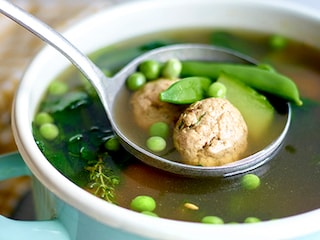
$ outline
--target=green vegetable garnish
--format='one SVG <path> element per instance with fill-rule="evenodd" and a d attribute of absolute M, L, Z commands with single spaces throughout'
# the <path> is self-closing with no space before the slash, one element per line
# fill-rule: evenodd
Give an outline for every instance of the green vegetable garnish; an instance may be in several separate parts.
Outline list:
<path fill-rule="evenodd" d="M 164 122 L 156 122 L 152 124 L 149 129 L 149 135 L 152 136 L 159 136 L 165 139 L 166 138 L 168 137 L 170 132 L 170 128 L 168 124 Z"/>
<path fill-rule="evenodd" d="M 244 221 L 244 223 L 254 223 L 261 222 L 261 220 L 259 218 L 255 217 L 247 217 Z"/>
<path fill-rule="evenodd" d="M 169 60 L 165 62 L 163 67 L 161 73 L 164 78 L 173 79 L 179 77 L 180 73 L 181 73 L 182 65 L 180 60 L 173 58 L 174 59 L 169 59 Z"/>
<path fill-rule="evenodd" d="M 271 124 L 274 118 L 275 110 L 266 97 L 237 79 L 226 74 L 221 74 L 217 81 L 218 83 L 222 83 L 227 89 L 226 93 L 226 97 L 241 113 L 243 117 L 247 124 L 249 132 L 251 137 L 256 140 L 260 139 L 261 140 Z"/>
<path fill-rule="evenodd" d="M 147 139 L 146 144 L 148 148 L 149 149 L 154 152 L 159 152 L 163 151 L 166 147 L 167 144 L 165 139 L 159 136 L 152 136 Z"/>
<path fill-rule="evenodd" d="M 208 97 L 225 98 L 226 96 L 227 89 L 225 85 L 219 82 L 215 82 L 211 84 L 208 89 L 207 94 Z"/>
<path fill-rule="evenodd" d="M 126 81 L 126 84 L 129 90 L 134 91 L 135 91 L 142 87 L 146 82 L 147 81 L 145 75 L 140 72 L 134 72 L 134 73 L 130 75 Z"/>
<path fill-rule="evenodd" d="M 40 126 L 39 130 L 43 137 L 48 140 L 54 140 L 59 134 L 59 130 L 57 126 L 55 124 L 51 123 L 45 123 Z"/>
<path fill-rule="evenodd" d="M 189 77 L 180 80 L 170 86 L 167 90 L 162 92 L 160 96 L 161 101 L 167 102 L 175 104 L 190 104 L 200 100 L 204 98 L 211 83 L 211 81 L 209 78 L 201 77 Z"/>
<path fill-rule="evenodd" d="M 36 114 L 34 121 L 36 125 L 40 126 L 45 123 L 53 123 L 54 121 L 54 120 L 50 114 L 46 112 L 40 112 Z"/>
<path fill-rule="evenodd" d="M 156 202 L 152 197 L 145 195 L 140 195 L 142 196 L 138 196 L 133 199 L 130 204 L 131 209 L 140 212 L 144 212 L 146 211 L 151 212 L 155 210 L 156 206 Z"/>
<path fill-rule="evenodd" d="M 288 40 L 284 37 L 280 35 L 274 35 L 272 36 L 271 36 L 269 40 L 269 44 L 271 48 L 271 49 L 276 50 L 281 50 L 285 48 L 288 44 Z"/>
<path fill-rule="evenodd" d="M 143 61 L 139 66 L 139 72 L 141 72 L 145 76 L 147 80 L 152 80 L 158 78 L 160 74 L 161 67 L 160 63 L 154 60 L 145 60 L 147 61 Z"/>
<path fill-rule="evenodd" d="M 207 224 L 224 224 L 224 222 L 222 218 L 215 216 L 206 216 L 202 218 L 201 222 Z"/>
<path fill-rule="evenodd" d="M 119 184 L 119 180 L 117 176 L 115 175 L 111 169 L 106 166 L 102 158 L 100 158 L 93 166 L 89 166 L 85 169 L 90 172 L 90 179 L 91 183 L 89 184 L 89 188 L 94 190 L 94 194 L 100 197 L 109 202 L 113 203 L 115 200 L 115 186 Z"/>
<path fill-rule="evenodd" d="M 241 179 L 241 183 L 242 187 L 248 190 L 253 190 L 259 187 L 260 185 L 260 179 L 257 175 L 253 174 L 248 174 L 244 175 Z"/>
<path fill-rule="evenodd" d="M 209 62 L 195 62 L 189 61 L 187 62 L 182 62 L 183 67 L 182 70 L 181 75 L 185 77 L 192 76 L 202 76 L 214 79 L 217 79 L 221 73 L 225 73 L 241 81 L 247 85 L 257 90 L 269 93 L 277 96 L 292 102 L 299 106 L 303 104 L 302 100 L 300 98 L 298 89 L 295 83 L 289 78 L 276 72 L 262 69 L 253 65 L 236 64 Z"/>

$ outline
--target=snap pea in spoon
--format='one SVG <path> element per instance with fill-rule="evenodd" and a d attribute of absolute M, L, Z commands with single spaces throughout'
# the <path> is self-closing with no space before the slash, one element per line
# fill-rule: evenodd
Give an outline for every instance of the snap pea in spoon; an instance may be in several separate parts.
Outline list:
<path fill-rule="evenodd" d="M 205 45 L 191 44 L 180 44 L 156 49 L 146 53 L 135 59 L 112 78 L 107 78 L 97 66 L 70 42 L 60 34 L 44 23 L 22 9 L 5 0 L 0 0 L 0 12 L 43 40 L 56 49 L 72 62 L 72 64 L 82 72 L 95 88 L 104 107 L 113 129 L 120 139 L 123 146 L 132 154 L 145 163 L 154 167 L 173 173 L 185 176 L 194 177 L 224 177 L 242 173 L 257 168 L 272 158 L 281 144 L 289 128 L 291 115 L 290 105 L 288 104 L 288 111 L 286 124 L 282 132 L 270 145 L 258 152 L 245 158 L 224 166 L 212 167 L 205 167 L 188 165 L 166 159 L 144 149 L 128 138 L 119 126 L 114 115 L 114 107 L 117 95 L 125 86 L 125 82 L 128 76 L 136 70 L 138 65 L 144 60 L 149 59 L 153 59 L 162 62 L 172 58 L 177 58 L 181 60 L 193 60 L 240 63 L 252 64 L 255 61 L 247 57 L 227 50 Z"/>

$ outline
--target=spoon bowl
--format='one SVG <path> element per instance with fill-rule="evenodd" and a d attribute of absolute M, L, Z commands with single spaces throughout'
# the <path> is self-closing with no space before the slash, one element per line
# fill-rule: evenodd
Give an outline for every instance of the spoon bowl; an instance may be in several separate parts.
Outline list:
<path fill-rule="evenodd" d="M 13 20 L 58 50 L 65 56 L 82 72 L 95 88 L 104 107 L 107 115 L 115 132 L 119 137 L 122 144 L 129 152 L 145 163 L 154 167 L 176 174 L 192 177 L 224 177 L 242 173 L 251 170 L 260 166 L 272 158 L 281 144 L 288 130 L 290 123 L 291 115 L 290 104 L 287 105 L 288 109 L 286 124 L 281 134 L 268 146 L 256 153 L 245 158 L 224 166 L 212 167 L 203 167 L 184 164 L 172 161 L 161 157 L 142 148 L 128 138 L 123 132 L 117 123 L 114 116 L 114 108 L 117 94 L 125 87 L 125 82 L 128 76 L 137 69 L 137 66 L 144 60 L 151 59 L 163 62 L 171 58 L 177 58 L 181 60 L 195 60 L 240 63 L 254 64 L 256 62 L 247 56 L 224 49 L 206 45 L 192 44 L 180 44 L 156 49 L 146 53 L 135 59 L 112 78 L 107 78 L 97 66 L 79 50 L 60 34 L 33 16 L 9 2 L 5 0 L 0 0 L 0 12 Z"/>
<path fill-rule="evenodd" d="M 289 103 L 286 106 L 287 117 L 285 125 L 281 134 L 271 143 L 263 149 L 249 156 L 235 162 L 221 166 L 205 167 L 189 165 L 169 160 L 153 153 L 139 146 L 134 142 L 128 138 L 117 122 L 113 110 L 117 99 L 117 95 L 125 86 L 126 77 L 137 70 L 138 64 L 147 59 L 152 59 L 160 62 L 164 62 L 172 58 L 176 58 L 183 61 L 185 60 L 238 63 L 241 64 L 257 64 L 256 60 L 240 53 L 221 48 L 203 44 L 176 44 L 170 46 L 162 47 L 148 52 L 135 59 L 131 62 L 117 74 L 112 78 L 108 79 L 104 88 L 107 92 L 106 105 L 112 108 L 108 115 L 114 130 L 120 138 L 122 145 L 132 154 L 145 163 L 152 166 L 172 173 L 190 177 L 226 177 L 231 176 L 252 170 L 264 164 L 271 159 L 276 153 L 284 139 L 289 129 L 291 116 L 291 107 Z"/>

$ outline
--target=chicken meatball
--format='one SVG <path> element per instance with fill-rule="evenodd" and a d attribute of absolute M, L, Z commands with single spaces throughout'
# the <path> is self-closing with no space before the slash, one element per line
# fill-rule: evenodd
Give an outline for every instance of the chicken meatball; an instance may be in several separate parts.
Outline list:
<path fill-rule="evenodd" d="M 176 81 L 173 80 L 163 79 L 158 80 L 150 81 L 132 95 L 130 103 L 132 107 L 135 123 L 140 127 L 144 129 L 148 129 L 153 123 L 161 121 L 173 125 L 178 119 L 184 107 L 160 101 L 160 93 L 168 88 L 172 84 Z"/>
<path fill-rule="evenodd" d="M 201 166 L 219 166 L 238 160 L 245 151 L 247 146 L 247 137 L 248 133 L 247 126 L 240 112 L 228 100 L 220 98 L 207 98 L 190 105 L 181 115 L 175 126 L 173 136 L 174 145 L 182 157 L 182 162 L 187 164 Z"/>

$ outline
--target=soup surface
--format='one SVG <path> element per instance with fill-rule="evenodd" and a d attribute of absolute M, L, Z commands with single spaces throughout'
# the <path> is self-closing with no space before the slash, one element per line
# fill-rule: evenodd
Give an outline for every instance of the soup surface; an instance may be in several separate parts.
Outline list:
<path fill-rule="evenodd" d="M 262 220 L 268 220 L 302 213 L 320 207 L 320 192 L 318 188 L 320 181 L 319 121 L 320 117 L 320 52 L 306 45 L 277 36 L 241 31 L 215 31 L 211 29 L 183 30 L 152 34 L 104 48 L 92 54 L 91 58 L 108 74 L 113 74 L 134 57 L 150 49 L 172 43 L 190 42 L 215 44 L 242 52 L 273 66 L 280 72 L 292 78 L 298 86 L 304 103 L 302 107 L 292 106 L 292 122 L 286 139 L 271 161 L 252 172 L 260 177 L 260 186 L 253 190 L 244 189 L 241 183 L 242 175 L 227 178 L 195 179 L 176 176 L 150 167 L 137 160 L 120 147 L 119 151 L 105 150 L 105 143 L 114 136 L 102 106 L 88 82 L 78 72 L 71 68 L 62 73 L 50 86 L 48 92 L 39 106 L 39 112 L 49 113 L 58 129 L 59 135 L 51 141 L 43 137 L 35 120 L 33 128 L 35 138 L 39 147 L 54 166 L 72 181 L 82 187 L 107 200 L 129 209 L 130 203 L 136 196 L 143 195 L 152 196 L 158 205 L 154 211 L 159 217 L 189 221 L 200 221 L 205 216 L 218 216 L 225 222 L 242 222 L 248 217 L 256 217 Z M 131 116 L 122 117 L 133 129 Z M 127 110 L 122 111 L 131 114 Z"/>

